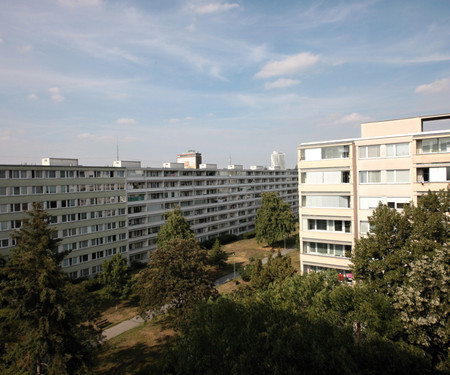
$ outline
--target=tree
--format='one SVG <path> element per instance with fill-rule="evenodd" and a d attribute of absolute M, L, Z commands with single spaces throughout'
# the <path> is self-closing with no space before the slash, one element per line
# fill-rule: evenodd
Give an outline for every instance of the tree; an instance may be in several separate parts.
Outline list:
<path fill-rule="evenodd" d="M 262 194 L 262 198 L 261 207 L 258 209 L 255 223 L 256 229 L 256 239 L 258 243 L 264 242 L 274 247 L 275 242 L 285 239 L 287 236 L 295 230 L 295 218 L 289 204 L 283 202 L 283 200 L 279 197 L 278 192 L 268 192 Z"/>
<path fill-rule="evenodd" d="M 220 268 L 221 268 L 225 267 L 227 259 L 228 259 L 228 255 L 222 248 L 219 239 L 216 239 L 212 248 L 209 254 L 209 259 L 211 264 Z"/>
<path fill-rule="evenodd" d="M 216 294 L 213 276 L 208 266 L 207 251 L 201 248 L 197 240 L 192 239 L 174 239 L 165 242 L 151 254 L 147 267 L 139 274 L 137 284 L 137 292 L 140 298 L 140 314 L 145 317 L 165 306 L 176 313 L 176 315 L 182 315 L 198 302 Z"/>
<path fill-rule="evenodd" d="M 126 298 L 131 292 L 132 287 L 130 270 L 127 264 L 127 259 L 122 258 L 121 254 L 116 254 L 111 259 L 104 262 L 102 268 L 102 272 L 98 275 L 98 279 L 104 286 L 106 293 L 115 298 Z"/>
<path fill-rule="evenodd" d="M 450 372 L 450 351 L 448 345 L 450 341 L 450 309 L 448 295 L 450 291 L 450 253 L 448 245 L 438 248 L 432 256 L 426 255 L 412 263 L 404 283 L 396 289 L 395 297 L 395 306 L 398 310 L 410 342 L 421 347 L 434 358 L 435 363 L 446 363 L 446 370 Z"/>
<path fill-rule="evenodd" d="M 297 272 L 295 270 L 291 264 L 291 258 L 287 257 L 282 257 L 279 251 L 278 255 L 274 258 L 270 255 L 266 264 L 262 265 L 259 260 L 252 268 L 250 279 L 251 281 L 251 287 L 259 289 L 267 289 L 269 285 L 275 282 L 280 282 L 293 275 Z"/>
<path fill-rule="evenodd" d="M 55 230 L 48 226 L 49 216 L 39 204 L 34 204 L 32 211 L 27 212 L 28 218 L 24 219 L 22 227 L 13 234 L 16 244 L 5 267 L 1 268 L 0 287 L 0 325 L 1 335 L 6 341 L 0 364 L 0 372 L 8 374 L 24 373 L 43 374 L 81 374 L 87 372 L 89 363 L 99 336 L 91 325 L 83 324 L 87 317 L 82 307 L 84 300 L 72 301 L 78 289 L 71 285 L 57 262 L 60 258 L 57 254 L 57 241 L 54 236 Z M 79 308 L 74 308 L 75 303 Z"/>
<path fill-rule="evenodd" d="M 352 258 L 354 278 L 369 284 L 374 290 L 392 297 L 397 287 L 401 286 L 404 281 L 412 263 L 427 254 L 431 255 L 441 246 L 447 243 L 449 239 L 449 210 L 450 190 L 442 190 L 438 192 L 431 192 L 419 198 L 417 206 L 412 204 L 401 213 L 384 205 L 380 204 L 369 219 L 371 229 L 367 236 L 356 241 L 354 252 Z"/>
<path fill-rule="evenodd" d="M 369 219 L 370 231 L 367 236 L 356 241 L 354 252 L 352 256 L 353 272 L 355 280 L 363 281 L 371 285 L 373 289 L 379 292 L 391 295 L 396 287 L 402 282 L 407 270 L 405 266 L 408 262 L 412 261 L 412 254 L 408 254 L 408 247 L 410 240 L 411 228 L 411 224 L 403 214 L 380 203 Z"/>
<path fill-rule="evenodd" d="M 162 246 L 165 242 L 175 239 L 191 239 L 195 238 L 194 234 L 190 228 L 188 221 L 183 217 L 180 209 L 177 205 L 174 210 L 164 213 L 165 220 L 165 224 L 161 226 L 160 230 L 157 236 L 157 245 L 158 247 Z"/>

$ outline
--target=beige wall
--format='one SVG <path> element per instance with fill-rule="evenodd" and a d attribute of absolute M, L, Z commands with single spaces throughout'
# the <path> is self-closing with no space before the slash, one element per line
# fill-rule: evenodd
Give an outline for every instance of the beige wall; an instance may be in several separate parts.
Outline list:
<path fill-rule="evenodd" d="M 379 122 L 361 123 L 361 136 L 362 138 L 383 136 L 405 134 L 418 133 L 422 132 L 422 118 L 419 117 L 406 119 L 383 121 Z"/>

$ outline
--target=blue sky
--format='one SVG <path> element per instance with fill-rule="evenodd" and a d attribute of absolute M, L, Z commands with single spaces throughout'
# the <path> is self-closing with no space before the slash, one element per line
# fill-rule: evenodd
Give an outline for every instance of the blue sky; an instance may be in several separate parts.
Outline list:
<path fill-rule="evenodd" d="M 446 113 L 450 113 L 450 2 L 442 0 L 418 1 L 292 1 L 244 0 L 240 1 L 100 0 L 2 0 L 0 16 L 0 163 L 39 163 L 42 157 L 74 157 L 83 165 L 112 165 L 118 142 L 121 160 L 140 160 L 144 166 L 158 166 L 167 161 L 175 161 L 176 154 L 193 148 L 202 153 L 204 162 L 226 166 L 230 157 L 233 164 L 270 165 L 270 154 L 275 150 L 286 153 L 288 167 L 296 166 L 296 150 L 298 143 L 360 136 L 360 122 Z"/>

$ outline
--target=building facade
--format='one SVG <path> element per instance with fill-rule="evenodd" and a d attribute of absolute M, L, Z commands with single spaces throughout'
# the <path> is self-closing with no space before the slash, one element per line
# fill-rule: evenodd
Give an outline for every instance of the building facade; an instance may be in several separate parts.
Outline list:
<path fill-rule="evenodd" d="M 367 123 L 361 124 L 361 138 L 301 144 L 298 149 L 299 163 L 299 187 L 300 207 L 299 211 L 300 231 L 300 264 L 302 272 L 319 271 L 325 269 L 334 269 L 351 279 L 351 266 L 350 257 L 356 239 L 366 234 L 369 230 L 368 218 L 380 202 L 401 211 L 405 204 L 416 203 L 418 198 L 429 190 L 445 189 L 450 181 L 450 130 L 424 131 L 424 126 L 432 123 L 450 119 L 450 115 L 440 115 Z"/>
<path fill-rule="evenodd" d="M 63 269 L 72 277 L 89 277 L 100 272 L 103 261 L 120 252 L 131 261 L 147 261 L 150 252 L 156 248 L 156 235 L 164 221 L 162 214 L 178 205 L 200 241 L 230 233 L 239 235 L 253 230 L 256 212 L 260 205 L 262 191 L 278 191 L 283 199 L 291 205 L 294 212 L 298 212 L 298 183 L 296 170 L 277 171 L 246 169 L 218 169 L 211 165 L 203 165 L 202 169 L 186 169 L 179 166 L 164 168 L 141 168 L 139 162 L 115 162 L 113 167 L 101 167 L 79 166 L 76 159 L 47 159 L 46 165 L 0 165 L 0 255 L 7 256 L 14 245 L 10 235 L 16 229 L 20 228 L 26 210 L 31 209 L 33 202 L 40 202 L 45 210 L 51 215 L 51 223 L 57 230 L 57 236 L 61 239 L 59 251 L 70 250 L 70 254 L 62 262 Z"/>

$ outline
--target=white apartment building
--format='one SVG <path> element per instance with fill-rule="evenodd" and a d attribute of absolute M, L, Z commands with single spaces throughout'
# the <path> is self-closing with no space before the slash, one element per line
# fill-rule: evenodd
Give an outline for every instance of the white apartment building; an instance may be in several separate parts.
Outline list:
<path fill-rule="evenodd" d="M 148 260 L 149 253 L 156 248 L 156 235 L 164 221 L 162 214 L 178 205 L 200 241 L 205 240 L 229 233 L 238 235 L 253 230 L 256 213 L 261 201 L 261 193 L 267 191 L 278 191 L 285 201 L 290 203 L 294 212 L 298 212 L 298 183 L 296 170 L 275 171 L 247 169 L 218 169 L 213 165 L 203 165 L 203 169 L 187 169 L 177 166 L 165 168 L 140 168 L 140 162 L 116 161 L 113 167 L 79 166 L 76 159 L 49 159 L 43 161 L 44 165 L 0 165 L 0 255 L 7 256 L 14 244 L 10 236 L 13 230 L 20 228 L 26 210 L 31 209 L 32 202 L 39 202 L 51 216 L 51 223 L 57 230 L 57 234 L 61 241 L 59 251 L 72 250 L 62 263 L 62 267 L 72 278 L 92 276 L 99 272 L 104 261 L 119 252 L 131 260 Z"/>
<path fill-rule="evenodd" d="M 445 189 L 450 181 L 450 129 L 444 130 L 425 131 L 425 127 L 450 119 L 450 114 L 439 115 L 366 123 L 361 124 L 361 138 L 300 144 L 298 148 L 299 189 L 300 205 L 299 213 L 300 229 L 300 264 L 302 272 L 308 272 L 326 269 L 335 269 L 351 280 L 351 263 L 349 258 L 356 239 L 366 234 L 369 229 L 368 218 L 380 202 L 399 210 L 410 202 L 416 203 L 418 198 L 429 190 Z"/>

